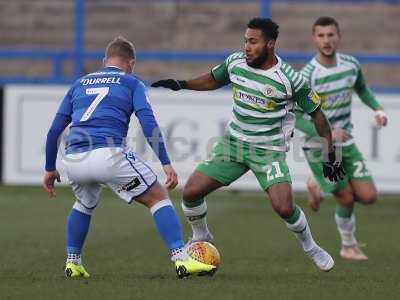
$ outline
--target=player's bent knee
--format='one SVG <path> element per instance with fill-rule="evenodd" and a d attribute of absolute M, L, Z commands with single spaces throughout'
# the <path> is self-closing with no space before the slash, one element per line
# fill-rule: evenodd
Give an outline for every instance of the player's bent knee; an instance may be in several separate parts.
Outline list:
<path fill-rule="evenodd" d="M 293 205 L 290 203 L 285 204 L 279 203 L 275 203 L 273 202 L 272 204 L 273 208 L 278 215 L 283 218 L 289 218 L 293 215 L 294 209 Z"/>
<path fill-rule="evenodd" d="M 369 182 L 359 181 L 355 181 L 353 182 L 352 183 L 354 192 L 354 196 L 356 201 L 366 205 L 375 203 L 377 201 L 377 197 L 378 197 L 376 188 L 374 184 L 375 183 Z"/>
<path fill-rule="evenodd" d="M 377 194 L 375 193 L 371 193 L 371 194 L 359 196 L 357 196 L 357 200 L 363 204 L 369 205 L 375 203 L 377 200 Z"/>
<path fill-rule="evenodd" d="M 188 202 L 192 202 L 198 200 L 199 196 L 198 190 L 195 186 L 187 184 L 184 186 L 183 193 L 183 201 Z"/>
<path fill-rule="evenodd" d="M 283 206 L 285 207 L 281 207 L 279 211 L 279 215 L 283 218 L 290 218 L 293 214 L 294 211 L 292 206 Z"/>
<path fill-rule="evenodd" d="M 355 199 L 354 200 L 353 192 L 349 186 L 346 186 L 346 187 L 339 191 L 333 193 L 340 205 L 345 207 L 349 207 L 349 208 L 353 207 Z"/>
<path fill-rule="evenodd" d="M 160 184 L 161 183 L 157 182 L 149 188 L 145 193 L 135 199 L 137 203 L 138 202 L 144 205 L 149 208 L 153 206 L 157 203 L 167 198 L 168 198 L 168 196 L 165 190 Z"/>

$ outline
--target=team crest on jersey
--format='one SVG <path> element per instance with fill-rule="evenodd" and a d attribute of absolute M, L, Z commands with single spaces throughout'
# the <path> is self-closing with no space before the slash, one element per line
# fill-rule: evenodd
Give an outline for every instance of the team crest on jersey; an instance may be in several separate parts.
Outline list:
<path fill-rule="evenodd" d="M 264 91 L 263 91 L 266 96 L 269 97 L 276 97 L 276 91 L 274 87 L 267 85 L 264 89 Z"/>
<path fill-rule="evenodd" d="M 317 104 L 320 104 L 321 103 L 321 99 L 319 95 L 314 91 L 311 89 L 308 95 L 308 98 L 313 102 Z"/>

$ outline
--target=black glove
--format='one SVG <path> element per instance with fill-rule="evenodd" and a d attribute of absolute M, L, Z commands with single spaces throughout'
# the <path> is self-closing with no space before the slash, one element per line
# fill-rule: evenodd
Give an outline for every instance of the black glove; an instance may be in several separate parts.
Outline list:
<path fill-rule="evenodd" d="M 174 91 L 179 91 L 177 90 L 185 89 L 187 86 L 187 82 L 183 80 L 167 79 L 165 80 L 163 80 L 157 81 L 151 84 L 151 87 L 162 87 L 170 89 Z"/>
<path fill-rule="evenodd" d="M 328 154 L 328 162 L 323 162 L 323 171 L 324 177 L 329 179 L 329 180 L 333 182 L 334 180 L 336 183 L 339 179 L 342 180 L 344 175 L 346 174 L 343 167 L 342 161 L 337 161 L 336 159 L 335 150 L 334 150 Z"/>

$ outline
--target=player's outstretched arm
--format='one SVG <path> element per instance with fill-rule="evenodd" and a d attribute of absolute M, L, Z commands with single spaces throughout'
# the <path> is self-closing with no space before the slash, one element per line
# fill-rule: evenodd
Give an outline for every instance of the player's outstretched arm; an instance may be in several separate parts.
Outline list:
<path fill-rule="evenodd" d="M 345 174 L 341 160 L 337 160 L 334 145 L 333 145 L 331 129 L 329 123 L 324 114 L 319 107 L 310 114 L 313 120 L 316 129 L 321 138 L 322 138 L 323 148 L 326 153 L 323 164 L 323 172 L 325 177 L 332 181 L 337 181 L 340 179 L 342 179 Z"/>
<path fill-rule="evenodd" d="M 151 84 L 152 87 L 162 87 L 170 89 L 174 91 L 179 91 L 177 90 L 185 89 L 201 91 L 214 90 L 219 88 L 223 86 L 220 82 L 216 81 L 211 73 L 207 73 L 199 77 L 189 80 L 184 80 L 168 79 L 157 81 Z"/>

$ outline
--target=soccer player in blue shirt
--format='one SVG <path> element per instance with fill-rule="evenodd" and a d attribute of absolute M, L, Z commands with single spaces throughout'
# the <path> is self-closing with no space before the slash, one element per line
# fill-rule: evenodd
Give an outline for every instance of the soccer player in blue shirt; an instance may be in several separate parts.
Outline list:
<path fill-rule="evenodd" d="M 117 37 L 106 47 L 103 69 L 78 79 L 69 90 L 62 102 L 47 135 L 46 148 L 46 162 L 43 186 L 51 197 L 55 196 L 54 181 L 60 181 L 60 176 L 56 168 L 58 146 L 57 142 L 64 129 L 72 122 L 67 139 L 66 154 L 64 159 L 67 175 L 76 199 L 68 218 L 67 227 L 67 257 L 65 271 L 67 277 L 90 277 L 82 264 L 81 253 L 89 227 L 92 213 L 98 203 L 102 184 L 107 186 L 128 203 L 136 201 L 149 208 L 160 235 L 170 250 L 172 260 L 175 264 L 176 272 L 180 278 L 191 274 L 213 272 L 215 267 L 191 259 L 185 251 L 180 222 L 166 191 L 157 180 L 156 174 L 130 149 L 125 144 L 131 113 L 135 114 L 151 147 L 158 156 L 167 178 L 165 184 L 167 189 L 173 189 L 178 184 L 177 175 L 172 167 L 157 123 L 154 117 L 143 82 L 132 74 L 135 63 L 135 52 L 133 44 L 122 37 Z"/>

